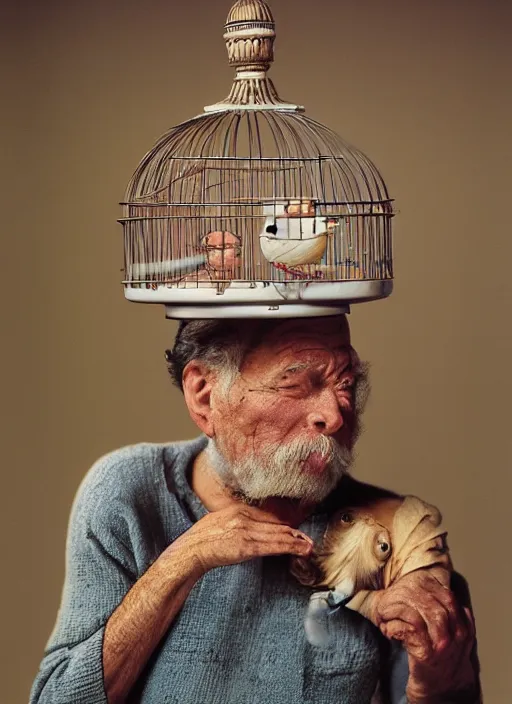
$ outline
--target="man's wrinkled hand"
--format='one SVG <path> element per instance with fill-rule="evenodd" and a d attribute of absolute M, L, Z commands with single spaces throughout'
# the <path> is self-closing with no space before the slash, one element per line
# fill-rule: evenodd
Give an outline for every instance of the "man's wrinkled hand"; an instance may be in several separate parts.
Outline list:
<path fill-rule="evenodd" d="M 470 655 L 475 641 L 475 626 L 470 610 L 458 604 L 453 593 L 425 570 L 418 570 L 399 579 L 396 583 L 384 590 L 375 593 L 372 620 L 386 637 L 400 640 L 408 654 L 409 676 L 407 687 L 407 701 L 411 704 L 431 704 L 450 700 L 450 696 L 465 692 L 477 691 L 477 675 L 472 665 Z"/>
<path fill-rule="evenodd" d="M 304 533 L 282 522 L 273 514 L 254 507 L 238 505 L 207 514 L 168 547 L 169 555 L 175 555 L 177 551 L 185 552 L 192 557 L 200 572 L 204 573 L 216 567 L 235 564 L 259 557 L 289 554 L 304 557 L 308 556 L 313 548 L 313 541 Z"/>

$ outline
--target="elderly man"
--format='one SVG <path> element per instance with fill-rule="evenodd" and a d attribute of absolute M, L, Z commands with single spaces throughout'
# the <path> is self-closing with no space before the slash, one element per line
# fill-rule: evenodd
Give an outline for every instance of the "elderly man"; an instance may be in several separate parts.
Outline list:
<path fill-rule="evenodd" d="M 280 321 L 198 321 L 181 324 L 172 354 L 168 353 L 170 371 L 183 390 L 188 410 L 203 434 L 197 441 L 168 444 L 142 444 L 119 450 L 101 459 L 86 476 L 75 501 L 70 525 L 66 578 L 61 609 L 32 692 L 33 704 L 90 704 L 132 702 L 199 704 L 369 704 L 379 684 L 383 701 L 417 704 L 477 703 L 480 695 L 473 625 L 469 609 L 425 570 L 417 570 L 376 595 L 373 622 L 344 607 L 333 613 L 335 642 L 324 648 L 310 645 L 305 638 L 303 623 L 310 592 L 289 574 L 289 556 L 310 556 L 312 538 L 324 530 L 330 504 L 342 502 L 345 491 L 387 493 L 353 481 L 347 474 L 364 394 L 364 369 L 351 345 L 345 317 Z"/>

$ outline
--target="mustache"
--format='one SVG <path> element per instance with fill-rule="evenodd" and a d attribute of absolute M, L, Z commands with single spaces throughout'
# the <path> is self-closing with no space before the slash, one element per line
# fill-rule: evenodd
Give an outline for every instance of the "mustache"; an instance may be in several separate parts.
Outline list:
<path fill-rule="evenodd" d="M 257 448 L 249 449 L 238 459 L 231 462 L 223 455 L 223 450 L 212 437 L 208 444 L 208 454 L 213 469 L 233 495 L 247 503 L 253 503 L 272 496 L 312 501 L 316 503 L 323 500 L 334 488 L 342 476 L 349 473 L 353 458 L 351 450 L 346 446 L 342 446 L 330 436 L 319 435 L 315 437 L 306 435 L 287 442 L 266 443 Z M 324 458 L 325 468 L 320 476 L 312 476 L 302 470 L 302 465 L 314 452 Z"/>
<path fill-rule="evenodd" d="M 349 466 L 351 459 L 351 454 L 348 448 L 342 446 L 335 440 L 331 437 L 320 435 L 315 438 L 298 438 L 285 444 L 281 443 L 265 447 L 263 453 L 263 459 L 270 464 L 276 461 L 293 464 L 299 464 L 309 458 L 313 453 L 317 453 L 321 455 L 327 463 L 335 462 L 342 466 Z"/>

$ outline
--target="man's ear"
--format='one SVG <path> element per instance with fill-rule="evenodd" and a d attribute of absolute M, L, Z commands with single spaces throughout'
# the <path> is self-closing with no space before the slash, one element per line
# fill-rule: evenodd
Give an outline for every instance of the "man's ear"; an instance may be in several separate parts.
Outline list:
<path fill-rule="evenodd" d="M 185 366 L 183 373 L 182 380 L 185 401 L 192 419 L 204 434 L 211 438 L 214 435 L 211 404 L 211 396 L 213 377 L 213 371 L 194 359 Z"/>

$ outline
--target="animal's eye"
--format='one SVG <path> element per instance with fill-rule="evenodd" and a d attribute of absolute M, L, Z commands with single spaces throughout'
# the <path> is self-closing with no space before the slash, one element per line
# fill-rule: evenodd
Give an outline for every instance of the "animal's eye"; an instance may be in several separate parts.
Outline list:
<path fill-rule="evenodd" d="M 385 529 L 375 536 L 374 549 L 373 547 L 374 554 L 378 561 L 382 562 L 386 561 L 389 557 L 391 553 L 391 543 L 388 532 Z"/>
<path fill-rule="evenodd" d="M 344 523 L 349 524 L 353 522 L 353 518 L 351 514 L 347 512 L 345 513 L 343 513 L 340 518 L 341 522 Z"/>

